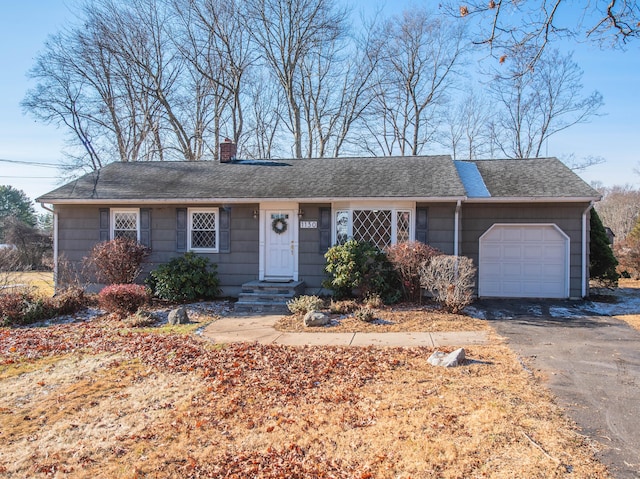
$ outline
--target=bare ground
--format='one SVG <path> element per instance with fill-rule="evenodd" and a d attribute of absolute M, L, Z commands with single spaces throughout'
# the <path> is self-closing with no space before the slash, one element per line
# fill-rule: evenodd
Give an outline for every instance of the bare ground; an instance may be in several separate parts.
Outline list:
<path fill-rule="evenodd" d="M 527 372 L 505 345 L 466 348 L 470 363 L 458 368 L 442 369 L 427 365 L 430 349 L 309 347 L 299 348 L 251 344 L 213 345 L 191 334 L 168 333 L 164 327 L 138 331 L 102 317 L 90 321 L 21 329 L 0 329 L 0 477 L 130 478 L 164 477 L 341 478 L 410 478 L 536 477 L 609 478 L 604 467 L 594 459 L 594 445 L 576 431 L 535 376 Z"/>

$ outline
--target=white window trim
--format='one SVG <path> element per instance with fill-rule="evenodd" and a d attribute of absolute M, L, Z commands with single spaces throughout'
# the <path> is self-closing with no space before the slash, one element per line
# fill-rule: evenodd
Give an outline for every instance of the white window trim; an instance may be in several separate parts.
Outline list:
<path fill-rule="evenodd" d="M 112 240 L 115 239 L 115 218 L 116 214 L 121 213 L 136 213 L 136 241 L 140 241 L 140 208 L 119 208 L 117 209 L 110 209 L 110 237 Z"/>
<path fill-rule="evenodd" d="M 219 208 L 215 207 L 213 208 L 188 208 L 187 215 L 188 219 L 187 234 L 187 250 L 189 251 L 205 253 L 218 253 L 219 251 L 220 234 L 219 227 Z M 216 248 L 196 248 L 192 247 L 192 227 L 193 213 L 215 213 L 215 238 Z"/>
<path fill-rule="evenodd" d="M 415 224 L 416 218 L 415 207 L 415 203 L 406 202 L 395 202 L 384 204 L 364 202 L 344 203 L 334 203 L 332 206 L 332 244 L 337 244 L 337 218 L 338 212 L 344 211 L 348 211 L 348 219 L 347 232 L 349 239 L 353 238 L 353 210 L 391 210 L 392 244 L 396 244 L 397 240 L 397 213 L 406 211 L 410 213 L 409 236 L 409 241 L 415 241 Z"/>

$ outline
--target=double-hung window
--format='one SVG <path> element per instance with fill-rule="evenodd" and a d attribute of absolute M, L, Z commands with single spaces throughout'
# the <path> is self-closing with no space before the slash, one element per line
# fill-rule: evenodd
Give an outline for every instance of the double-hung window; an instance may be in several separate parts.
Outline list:
<path fill-rule="evenodd" d="M 382 249 L 393 244 L 409 241 L 412 237 L 412 210 L 408 209 L 388 208 L 341 208 L 336 211 L 336 244 L 343 244 L 349 239 L 353 239 L 359 242 L 368 242 Z"/>
<path fill-rule="evenodd" d="M 188 211 L 188 249 L 191 251 L 215 253 L 219 251 L 219 213 L 218 208 L 190 208 Z"/>
<path fill-rule="evenodd" d="M 136 241 L 140 241 L 140 214 L 139 209 L 111 209 L 112 220 L 111 223 L 112 227 L 111 236 L 112 239 L 121 238 L 128 238 Z"/>

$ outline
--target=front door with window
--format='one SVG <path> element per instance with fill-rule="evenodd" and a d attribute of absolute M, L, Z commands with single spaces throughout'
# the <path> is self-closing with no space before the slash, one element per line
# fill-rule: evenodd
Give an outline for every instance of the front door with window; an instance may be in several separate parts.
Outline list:
<path fill-rule="evenodd" d="M 287 281 L 295 279 L 295 269 L 297 250 L 297 245 L 295 240 L 296 224 L 297 217 L 295 210 L 267 210 L 264 216 L 265 246 L 264 280 Z"/>

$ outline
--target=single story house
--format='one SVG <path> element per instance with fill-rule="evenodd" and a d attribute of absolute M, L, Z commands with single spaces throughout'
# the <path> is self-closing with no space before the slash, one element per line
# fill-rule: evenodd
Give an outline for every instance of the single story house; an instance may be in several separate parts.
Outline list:
<path fill-rule="evenodd" d="M 144 271 L 191 250 L 216 262 L 223 292 L 231 297 L 240 294 L 243 284 L 259 281 L 300 282 L 308 292 L 319 292 L 324 275 L 326 249 L 349 238 L 369 241 L 381 247 L 408 240 L 423 241 L 448 254 L 469 256 L 478 268 L 477 293 L 479 297 L 580 298 L 588 293 L 589 210 L 600 195 L 556 158 L 509 160 L 454 161 L 450 156 L 430 156 L 272 160 L 235 160 L 233 150 L 219 161 L 113 163 L 54 190 L 36 199 L 54 212 L 54 254 L 77 266 L 97 242 L 124 235 L 133 237 L 152 249 Z"/>

